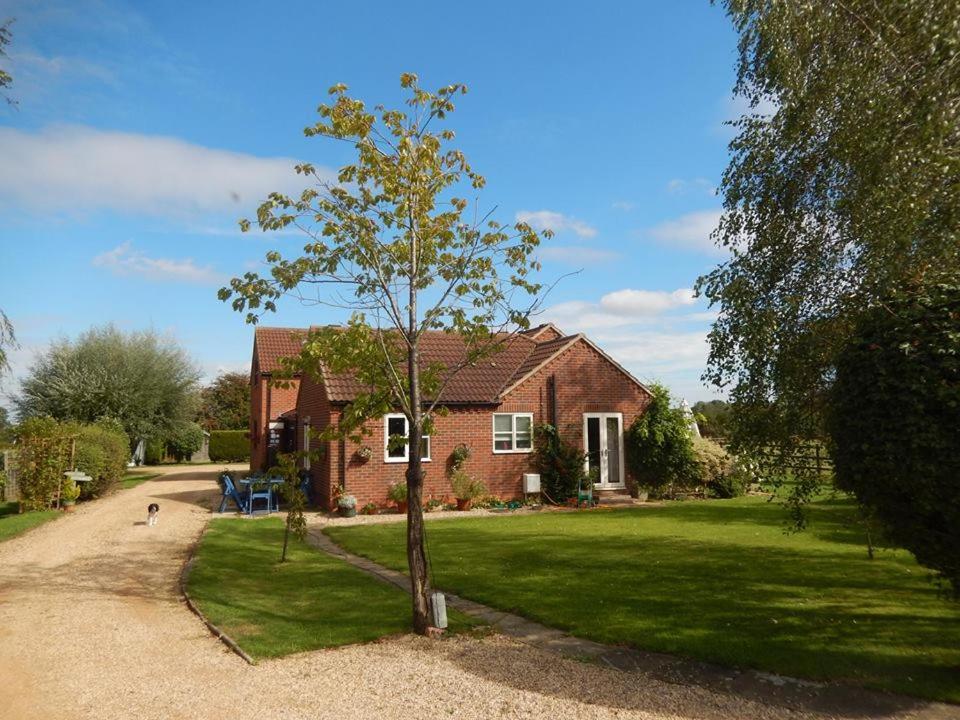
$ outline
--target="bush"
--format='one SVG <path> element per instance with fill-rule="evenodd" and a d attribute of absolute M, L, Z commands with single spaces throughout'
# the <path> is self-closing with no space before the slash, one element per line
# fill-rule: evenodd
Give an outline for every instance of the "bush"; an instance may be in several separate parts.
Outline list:
<path fill-rule="evenodd" d="M 161 439 L 153 438 L 146 441 L 144 452 L 144 462 L 148 465 L 158 465 L 162 463 L 165 457 L 166 447 L 165 442 Z"/>
<path fill-rule="evenodd" d="M 113 491 L 125 472 L 129 458 L 129 443 L 126 434 L 116 428 L 114 423 L 99 422 L 93 425 L 73 426 L 72 432 L 77 435 L 74 460 L 76 469 L 84 472 L 93 478 L 90 482 L 81 484 L 81 497 L 85 499 L 90 498 L 101 497 Z"/>
<path fill-rule="evenodd" d="M 408 489 L 405 482 L 400 482 L 389 485 L 387 495 L 388 500 L 398 503 L 407 501 L 408 493 Z"/>
<path fill-rule="evenodd" d="M 840 489 L 854 493 L 864 510 L 879 520 L 888 538 L 913 553 L 920 564 L 933 569 L 950 582 L 955 597 L 960 598 L 960 427 L 957 416 L 960 405 L 960 272 L 951 277 L 907 284 L 856 319 L 854 341 L 840 353 L 827 411 L 827 429 L 831 438 L 836 484 Z"/>
<path fill-rule="evenodd" d="M 197 423 L 182 423 L 176 427 L 167 440 L 167 445 L 174 458 L 179 462 L 187 460 L 195 453 L 201 449 L 203 444 L 203 430 Z"/>
<path fill-rule="evenodd" d="M 210 432 L 210 441 L 209 452 L 210 460 L 214 462 L 237 462 L 250 461 L 250 443 L 247 437 L 247 431 L 241 430 L 219 430 Z"/>
<path fill-rule="evenodd" d="M 689 476 L 689 483 L 696 486 L 705 487 L 716 497 L 735 497 L 743 494 L 744 488 L 742 484 L 733 477 L 733 460 L 724 448 L 712 440 L 693 437 L 692 442 L 694 460 L 691 466 L 691 472 Z"/>
<path fill-rule="evenodd" d="M 672 407 L 669 391 L 659 383 L 650 386 L 653 397 L 643 413 L 637 417 L 625 434 L 626 462 L 632 476 L 641 487 L 660 492 L 674 485 L 682 485 L 698 474 L 688 419 L 682 409 Z"/>
<path fill-rule="evenodd" d="M 548 499 L 558 503 L 564 503 L 568 498 L 576 496 L 581 482 L 586 480 L 584 465 L 586 458 L 585 454 L 572 444 L 561 438 L 556 428 L 548 424 L 537 424 L 534 429 L 534 451 L 533 462 L 541 477 L 541 486 Z"/>
<path fill-rule="evenodd" d="M 451 483 L 454 495 L 459 500 L 472 500 L 483 496 L 487 493 L 487 489 L 485 485 L 482 481 L 475 479 L 462 470 L 457 469 L 451 476 Z"/>
<path fill-rule="evenodd" d="M 42 510 L 48 508 L 57 496 L 57 492 L 64 478 L 63 473 L 68 469 L 70 444 L 64 429 L 52 418 L 43 416 L 30 418 L 22 422 L 15 430 L 17 441 L 17 456 L 16 463 L 21 506 L 23 510 Z"/>

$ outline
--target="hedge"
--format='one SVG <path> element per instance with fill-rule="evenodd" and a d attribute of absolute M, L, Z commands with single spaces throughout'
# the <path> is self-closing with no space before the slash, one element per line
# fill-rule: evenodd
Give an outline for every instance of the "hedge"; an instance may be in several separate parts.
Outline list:
<path fill-rule="evenodd" d="M 81 484 L 81 497 L 85 499 L 104 496 L 115 489 L 116 485 L 125 473 L 130 456 L 129 443 L 126 434 L 109 427 L 96 424 L 81 426 L 72 430 L 77 435 L 75 450 L 75 469 L 85 472 L 93 478 L 90 482 Z"/>
<path fill-rule="evenodd" d="M 250 443 L 245 430 L 215 430 L 210 432 L 209 453 L 210 460 L 214 462 L 240 462 L 249 461 L 251 452 Z"/>

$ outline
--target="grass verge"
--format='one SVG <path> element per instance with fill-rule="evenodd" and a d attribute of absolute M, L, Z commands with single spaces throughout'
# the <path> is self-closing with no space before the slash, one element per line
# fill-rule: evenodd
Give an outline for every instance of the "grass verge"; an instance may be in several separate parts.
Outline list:
<path fill-rule="evenodd" d="M 435 582 L 440 588 L 596 641 L 672 653 L 732 666 L 743 666 L 807 678 L 844 681 L 933 699 L 960 702 L 960 606 L 940 596 L 928 573 L 904 551 L 885 550 L 869 561 L 849 502 L 825 497 L 811 506 L 810 529 L 800 533 L 785 533 L 785 511 L 757 496 L 726 501 L 674 502 L 660 508 L 585 511 L 428 522 L 428 536 Z M 326 532 L 344 548 L 398 570 L 406 569 L 402 523 L 328 528 Z"/>
<path fill-rule="evenodd" d="M 18 502 L 0 502 L 0 542 L 11 538 L 57 517 L 62 513 L 56 510 L 35 511 L 22 513 L 18 513 Z"/>
<path fill-rule="evenodd" d="M 160 474 L 143 474 L 129 473 L 120 480 L 120 489 L 129 489 L 138 486 L 144 482 L 160 476 Z"/>
<path fill-rule="evenodd" d="M 297 652 L 370 641 L 388 635 L 410 632 L 410 597 L 394 586 L 380 582 L 343 561 L 325 554 L 303 543 L 292 540 L 286 563 L 279 563 L 283 534 L 283 521 L 277 518 L 264 518 L 259 520 L 219 519 L 210 523 L 199 545 L 187 588 L 194 601 L 208 618 L 230 636 L 254 659 L 276 657 Z M 450 616 L 451 631 L 462 631 L 474 625 L 472 620 L 454 612 Z"/>

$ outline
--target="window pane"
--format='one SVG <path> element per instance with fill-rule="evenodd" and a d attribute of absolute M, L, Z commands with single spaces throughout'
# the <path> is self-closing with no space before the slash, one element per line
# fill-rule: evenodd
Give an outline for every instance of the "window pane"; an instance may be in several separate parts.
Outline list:
<path fill-rule="evenodd" d="M 504 415 L 498 414 L 494 416 L 494 432 L 512 432 L 512 415 Z"/>
<path fill-rule="evenodd" d="M 388 447 L 388 457 L 395 458 L 403 458 L 407 456 L 406 444 L 395 439 L 395 437 L 406 438 L 407 434 L 405 417 L 392 417 L 387 419 Z"/>
<path fill-rule="evenodd" d="M 528 416 L 519 416 L 515 416 L 515 424 L 517 433 L 529 433 L 531 427 L 532 419 Z"/>
<path fill-rule="evenodd" d="M 406 417 L 392 417 L 388 419 L 388 435 L 396 435 L 405 436 L 407 435 L 406 428 Z"/>
<path fill-rule="evenodd" d="M 513 450 L 512 435 L 508 434 L 496 434 L 494 440 L 494 448 L 497 450 Z"/>
<path fill-rule="evenodd" d="M 430 459 L 430 440 L 429 436 L 423 436 L 421 439 L 421 458 L 426 459 Z"/>
<path fill-rule="evenodd" d="M 522 433 L 518 432 L 516 438 L 516 449 L 531 449 L 531 437 L 529 433 Z"/>

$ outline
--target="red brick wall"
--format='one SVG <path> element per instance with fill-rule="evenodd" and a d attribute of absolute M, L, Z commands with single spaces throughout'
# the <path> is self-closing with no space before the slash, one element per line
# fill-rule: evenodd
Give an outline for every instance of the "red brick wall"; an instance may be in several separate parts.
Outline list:
<path fill-rule="evenodd" d="M 587 343 L 580 341 L 512 391 L 500 406 L 452 408 L 447 416 L 435 418 L 436 429 L 431 439 L 431 461 L 424 463 L 425 475 L 424 498 L 452 499 L 447 462 L 455 447 L 463 442 L 473 450 L 464 467 L 466 472 L 482 480 L 492 494 L 505 498 L 518 497 L 522 490 L 522 473 L 530 471 L 530 453 L 493 454 L 492 416 L 494 412 L 533 412 L 535 423 L 550 421 L 548 378 L 556 377 L 557 421 L 561 434 L 579 447 L 583 447 L 583 412 L 621 412 L 625 430 L 650 402 L 647 393 Z M 368 424 L 371 434 L 362 442 L 373 450 L 373 456 L 365 462 L 355 456 L 359 445 L 346 443 L 343 473 L 346 491 L 355 496 L 360 506 L 370 502 L 385 506 L 388 484 L 404 481 L 405 463 L 384 463 L 384 421 L 379 419 Z M 341 480 L 340 442 L 327 443 L 324 461 L 312 461 L 311 473 L 317 496 L 328 508 L 333 489 Z M 299 419 L 310 416 L 313 428 L 318 429 L 326 422 L 336 422 L 339 412 L 326 402 L 322 387 L 306 379 L 298 407 Z M 298 449 L 302 449 L 302 431 L 298 435 Z"/>
<path fill-rule="evenodd" d="M 250 470 L 264 469 L 267 461 L 267 451 L 269 428 L 269 423 L 278 419 L 280 415 L 296 407 L 300 379 L 288 381 L 290 387 L 279 387 L 272 385 L 270 376 L 259 372 L 255 365 L 253 373 L 253 384 L 251 390 L 251 425 L 250 429 L 251 451 Z"/>

